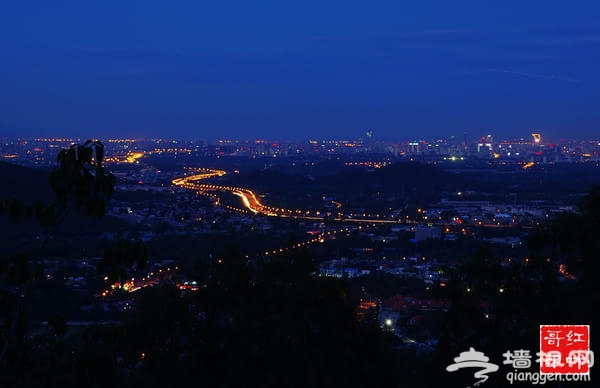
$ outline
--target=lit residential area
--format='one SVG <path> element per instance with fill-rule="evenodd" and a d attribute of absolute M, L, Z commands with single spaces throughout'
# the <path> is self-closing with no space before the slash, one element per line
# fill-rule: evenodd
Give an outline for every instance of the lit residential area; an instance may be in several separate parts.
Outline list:
<path fill-rule="evenodd" d="M 89 238 L 110 243 L 124 237 L 158 247 L 145 269 L 135 267 L 123 274 L 122 280 L 112 282 L 90 270 L 100 258 L 80 259 L 76 266 L 64 266 L 59 259 L 40 258 L 48 282 L 60 280 L 70 289 L 89 293 L 85 303 L 74 310 L 72 321 L 116 320 L 120 313 L 135 310 L 136 302 L 132 295 L 145 288 L 172 283 L 183 292 L 197 291 L 208 285 L 207 280 L 185 272 L 192 262 L 181 257 L 191 254 L 192 241 L 206 241 L 197 253 L 208 266 L 218 268 L 224 261 L 212 240 L 216 239 L 250 239 L 241 252 L 248 266 L 304 250 L 319 258 L 311 276 L 344 279 L 360 287 L 362 295 L 357 317 L 375 319 L 381 328 L 395 334 L 406 349 L 417 346 L 419 354 L 434 351 L 441 329 L 435 323 L 451 306 L 451 301 L 438 295 L 461 269 L 462 256 L 483 243 L 493 250 L 502 267 L 527 267 L 531 265 L 527 239 L 542 224 L 562 216 L 577 213 L 572 190 L 565 196 L 561 190 L 541 196 L 538 188 L 546 168 L 573 170 L 598 168 L 582 152 L 598 153 L 593 146 L 575 148 L 580 158 L 563 159 L 563 147 L 541 148 L 542 138 L 534 136 L 531 142 L 494 144 L 490 136 L 483 142 L 486 156 L 478 155 L 483 150 L 461 146 L 448 152 L 448 142 L 411 143 L 399 153 L 381 145 L 362 142 L 323 142 L 328 148 L 322 155 L 320 142 L 309 141 L 305 155 L 299 157 L 301 146 L 288 144 L 294 151 L 284 156 L 277 144 L 262 142 L 220 141 L 214 146 L 168 141 L 108 140 L 105 162 L 117 178 L 116 191 L 107 208 L 106 216 L 127 225 L 127 233 L 106 230 Z M 72 145 L 73 139 L 36 139 L 31 141 L 5 140 L 3 154 L 25 155 L 12 162 L 28 165 L 30 151 L 42 156 L 59 147 Z M 411 171 L 417 168 L 434 168 L 418 172 L 420 178 L 433 184 L 443 181 L 446 188 L 432 196 L 407 197 L 397 185 L 410 178 L 403 171 Z M 373 187 L 367 196 L 339 190 L 326 184 L 345 174 L 354 174 L 354 180 L 365 181 L 357 187 Z M 548 256 L 558 281 L 575 282 L 579 276 L 568 261 Z M 382 277 L 396 285 L 383 293 L 377 283 Z M 501 148 L 514 150 L 513 159 L 497 156 Z M 508 281 L 497 288 L 502 293 L 511 291 Z M 484 309 L 484 318 L 494 320 L 494 315 Z M 237 155 L 240 149 L 249 152 L 244 156 Z M 286 181 L 295 176 L 293 186 Z M 485 183 L 475 182 L 483 176 Z"/>

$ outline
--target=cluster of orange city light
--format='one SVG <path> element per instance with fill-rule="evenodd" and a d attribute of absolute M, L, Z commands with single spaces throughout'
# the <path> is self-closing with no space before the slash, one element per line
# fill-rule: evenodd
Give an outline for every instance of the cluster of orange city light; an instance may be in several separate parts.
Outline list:
<path fill-rule="evenodd" d="M 566 278 L 571 279 L 575 279 L 575 276 L 567 272 L 565 264 L 560 264 L 559 267 L 559 273 L 563 275 Z"/>
<path fill-rule="evenodd" d="M 134 139 L 108 139 L 107 142 L 110 143 L 133 143 L 137 141 Z"/>
<path fill-rule="evenodd" d="M 364 318 L 368 312 L 372 309 L 375 309 L 377 306 L 377 302 L 373 300 L 367 299 L 360 299 L 360 302 L 356 309 L 356 313 L 359 318 Z"/>
<path fill-rule="evenodd" d="M 105 157 L 105 162 L 108 163 L 126 163 L 131 164 L 135 163 L 145 155 L 145 153 L 140 151 L 141 152 L 131 152 L 131 151 L 126 154 L 122 156 Z"/>
<path fill-rule="evenodd" d="M 529 162 L 523 165 L 523 169 L 528 169 L 535 165 L 535 163 L 533 162 Z"/>
<path fill-rule="evenodd" d="M 378 161 L 363 161 L 359 162 L 346 162 L 345 165 L 348 166 L 361 166 L 379 168 L 387 166 L 393 164 L 389 161 L 382 161 L 384 162 Z"/>
<path fill-rule="evenodd" d="M 129 151 L 123 155 L 117 155 L 110 157 L 105 157 L 105 162 L 110 163 L 126 163 L 130 164 L 137 163 L 142 157 L 156 154 L 160 155 L 164 153 L 171 153 L 175 154 L 180 153 L 191 154 L 193 150 L 186 148 L 156 148 L 152 150 L 140 151 L 142 150 L 134 151 Z M 126 140 L 122 140 L 125 142 L 131 142 Z"/>
<path fill-rule="evenodd" d="M 147 287 L 152 285 L 159 281 L 159 278 L 165 274 L 170 274 L 172 270 L 169 266 L 166 270 L 160 269 L 156 272 L 152 272 L 148 273 L 146 277 L 139 278 L 136 280 L 133 276 L 131 279 L 127 280 L 122 283 L 116 282 L 110 285 L 110 288 L 105 289 L 100 295 L 103 297 L 107 297 L 117 290 L 121 290 L 130 293 L 138 291 L 139 289 Z M 109 279 L 106 275 L 103 280 L 108 283 Z M 177 265 L 174 269 L 175 271 L 179 269 Z"/>

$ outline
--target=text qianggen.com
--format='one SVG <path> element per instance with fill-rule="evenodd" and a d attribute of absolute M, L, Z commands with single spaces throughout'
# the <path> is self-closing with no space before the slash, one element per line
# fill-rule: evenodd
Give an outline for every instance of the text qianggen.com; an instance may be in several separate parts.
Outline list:
<path fill-rule="evenodd" d="M 506 377 L 508 381 L 512 384 L 516 381 L 525 382 L 530 382 L 533 384 L 545 384 L 546 382 L 565 381 L 590 381 L 590 373 L 580 374 L 548 374 L 536 372 L 523 372 L 513 371 L 507 373 Z"/>

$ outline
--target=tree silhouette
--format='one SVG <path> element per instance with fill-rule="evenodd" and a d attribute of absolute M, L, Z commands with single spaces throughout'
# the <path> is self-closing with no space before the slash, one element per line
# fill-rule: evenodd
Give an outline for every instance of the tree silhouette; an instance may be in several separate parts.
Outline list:
<path fill-rule="evenodd" d="M 70 148 L 61 150 L 57 157 L 58 167 L 53 170 L 49 177 L 50 184 L 55 194 L 57 203 L 62 211 L 66 211 L 71 207 L 84 210 L 86 215 L 103 216 L 105 212 L 105 200 L 111 197 L 117 180 L 112 173 L 106 171 L 103 164 L 104 158 L 104 146 L 99 140 L 87 140 L 83 145 L 73 144 Z"/>
<path fill-rule="evenodd" d="M 31 204 L 14 198 L 0 202 L 0 213 L 6 213 L 14 223 L 34 217 L 39 225 L 48 230 L 67 217 L 71 210 L 83 210 L 87 216 L 104 216 L 106 202 L 112 195 L 116 181 L 113 174 L 106 171 L 103 164 L 104 156 L 104 146 L 99 140 L 88 140 L 83 145 L 73 144 L 70 148 L 61 150 L 57 156 L 57 165 L 50 174 L 49 183 L 55 195 L 55 201 L 46 204 L 38 200 Z M 22 308 L 29 283 L 42 277 L 39 268 L 33 268 L 27 257 L 20 255 L 0 261 L 0 294 L 5 325 L 11 329 L 1 331 L 2 349 L 0 355 L 0 369 L 5 367 L 11 348 L 17 341 L 17 330 L 22 320 Z M 62 322 L 58 317 L 51 317 L 50 322 L 57 334 L 65 332 Z"/>

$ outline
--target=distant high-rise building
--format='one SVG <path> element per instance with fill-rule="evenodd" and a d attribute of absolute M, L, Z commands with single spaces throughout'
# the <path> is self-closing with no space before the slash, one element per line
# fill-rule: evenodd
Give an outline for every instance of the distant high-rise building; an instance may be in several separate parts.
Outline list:
<path fill-rule="evenodd" d="M 493 138 L 491 134 L 489 134 L 485 137 L 482 137 L 477 145 L 477 152 L 481 152 L 484 148 L 491 152 L 493 149 Z"/>
<path fill-rule="evenodd" d="M 533 144 L 536 145 L 541 144 L 542 139 L 541 138 L 541 134 L 537 133 L 532 133 L 531 135 L 533 140 Z"/>

